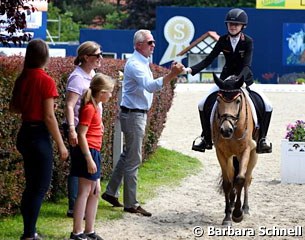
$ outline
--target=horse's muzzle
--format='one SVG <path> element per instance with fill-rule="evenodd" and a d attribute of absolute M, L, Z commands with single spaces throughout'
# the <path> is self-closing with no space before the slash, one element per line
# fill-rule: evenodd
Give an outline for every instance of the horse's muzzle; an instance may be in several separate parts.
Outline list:
<path fill-rule="evenodd" d="M 230 121 L 224 121 L 220 128 L 220 133 L 223 138 L 228 139 L 232 138 L 234 133 L 234 125 L 233 127 Z"/>

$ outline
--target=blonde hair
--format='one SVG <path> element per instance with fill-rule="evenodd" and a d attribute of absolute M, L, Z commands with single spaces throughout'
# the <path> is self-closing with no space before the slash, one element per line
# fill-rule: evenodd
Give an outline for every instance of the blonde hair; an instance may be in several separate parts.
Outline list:
<path fill-rule="evenodd" d="M 94 105 L 96 109 L 97 105 L 94 99 L 96 97 L 97 97 L 100 92 L 112 92 L 114 88 L 115 82 L 111 77 L 101 73 L 97 73 L 93 78 L 90 84 L 90 85 L 89 89 L 85 92 L 82 98 L 81 105 L 81 107 L 85 106 L 87 103 L 92 102 Z"/>
<path fill-rule="evenodd" d="M 79 65 L 83 63 L 84 61 L 84 56 L 86 55 L 95 54 L 96 51 L 102 48 L 101 47 L 98 43 L 97 43 L 93 41 L 85 41 L 87 42 L 83 42 L 77 49 L 77 56 L 74 61 L 75 66 L 76 65 Z"/>

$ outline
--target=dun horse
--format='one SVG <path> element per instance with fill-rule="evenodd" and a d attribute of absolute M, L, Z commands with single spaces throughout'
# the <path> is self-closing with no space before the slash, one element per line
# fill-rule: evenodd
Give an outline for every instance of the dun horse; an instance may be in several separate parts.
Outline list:
<path fill-rule="evenodd" d="M 222 186 L 225 196 L 225 217 L 222 224 L 226 226 L 232 226 L 232 221 L 239 222 L 243 221 L 243 214 L 249 214 L 248 195 L 248 189 L 251 183 L 252 177 L 252 171 L 256 165 L 257 159 L 255 135 L 255 126 L 250 106 L 244 93 L 241 89 L 243 82 L 243 78 L 237 79 L 234 75 L 223 81 L 214 74 L 214 80 L 219 89 L 213 122 L 213 139 L 218 160 L 221 167 L 222 175 Z M 244 190 L 244 196 L 243 207 L 241 201 L 242 190 Z"/>

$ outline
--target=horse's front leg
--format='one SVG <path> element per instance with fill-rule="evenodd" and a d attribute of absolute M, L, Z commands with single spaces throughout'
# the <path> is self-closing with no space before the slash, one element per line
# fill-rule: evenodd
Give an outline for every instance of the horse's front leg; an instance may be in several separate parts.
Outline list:
<path fill-rule="evenodd" d="M 246 174 L 248 167 L 250 157 L 250 153 L 251 151 L 250 147 L 247 147 L 242 153 L 239 159 L 240 159 L 239 162 L 239 172 L 237 176 L 237 179 L 244 179 L 246 178 Z"/>
<path fill-rule="evenodd" d="M 244 214 L 249 214 L 249 210 L 248 199 L 248 187 L 249 187 L 247 182 L 245 182 L 244 187 L 244 201 L 242 209 L 243 209 Z"/>
<path fill-rule="evenodd" d="M 231 206 L 230 201 L 231 192 L 233 191 L 233 184 L 227 180 L 223 179 L 223 188 L 225 196 L 225 218 L 223 220 L 222 225 L 227 226 L 232 226 L 232 221 L 231 216 L 232 210 Z"/>
<path fill-rule="evenodd" d="M 245 184 L 247 184 L 246 181 L 246 175 L 248 167 L 250 156 L 251 148 L 247 147 L 242 154 L 240 158 L 239 165 L 239 172 L 234 183 L 234 187 L 236 190 L 236 200 L 232 218 L 234 222 L 241 222 L 243 219 L 243 209 L 241 206 L 241 196 L 242 190 Z M 245 197 L 246 201 L 246 206 L 248 203 L 248 192 L 247 190 L 245 191 L 246 195 Z"/>
<path fill-rule="evenodd" d="M 233 211 L 232 218 L 234 222 L 241 222 L 243 219 L 243 210 L 241 206 L 241 194 L 243 187 L 245 183 L 245 179 L 243 178 L 237 178 L 235 184 L 234 182 L 234 187 L 236 190 L 236 199 L 235 206 Z"/>
<path fill-rule="evenodd" d="M 235 190 L 233 187 L 230 193 L 230 204 L 231 208 L 234 208 L 235 204 L 235 200 L 236 196 Z"/>
<path fill-rule="evenodd" d="M 219 163 L 221 167 L 222 173 L 222 185 L 223 191 L 225 195 L 225 217 L 223 220 L 222 225 L 226 226 L 230 226 L 232 225 L 232 221 L 231 217 L 232 211 L 230 202 L 231 198 L 231 194 L 233 190 L 234 173 L 234 169 L 232 160 L 227 160 L 231 158 L 224 155 L 224 153 L 218 149 L 217 148 L 216 152 Z"/>
<path fill-rule="evenodd" d="M 257 156 L 255 148 L 251 151 L 250 158 L 247 169 L 246 178 L 244 186 L 244 199 L 243 208 L 244 214 L 249 214 L 248 194 L 248 190 L 251 184 L 252 178 L 252 171 L 254 168 L 257 162 Z"/>

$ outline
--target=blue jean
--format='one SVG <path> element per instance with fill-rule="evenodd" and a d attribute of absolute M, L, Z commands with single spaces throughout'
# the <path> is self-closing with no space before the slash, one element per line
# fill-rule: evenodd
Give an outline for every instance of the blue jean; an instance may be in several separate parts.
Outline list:
<path fill-rule="evenodd" d="M 72 161 L 73 151 L 75 151 L 76 147 L 69 146 L 70 152 L 70 172 L 68 176 L 68 208 L 73 211 L 74 207 L 78 192 L 78 177 L 74 176 L 71 175 L 71 171 Z"/>
<path fill-rule="evenodd" d="M 145 132 L 146 123 L 147 117 L 147 113 L 130 112 L 126 113 L 120 112 L 120 120 L 122 132 L 124 133 L 125 143 L 124 149 L 116 166 L 113 172 L 110 180 L 108 184 L 106 189 L 106 193 L 112 196 L 119 197 L 119 189 L 123 180 L 124 180 L 123 198 L 125 208 L 135 208 L 139 205 L 136 194 L 137 190 L 137 177 L 138 169 L 142 161 L 142 144 Z"/>
<path fill-rule="evenodd" d="M 73 210 L 74 208 L 75 202 L 77 197 L 78 189 L 78 177 L 73 176 L 70 174 L 69 173 L 68 180 L 68 206 L 69 210 Z"/>
<path fill-rule="evenodd" d="M 34 123 L 23 123 L 17 137 L 17 149 L 22 155 L 24 163 L 24 169 L 26 184 L 22 197 L 21 204 L 21 211 L 23 219 L 24 229 L 23 238 L 33 238 L 36 231 L 36 224 L 42 203 L 43 199 L 49 188 L 52 176 L 53 156 L 53 150 L 49 132 L 43 122 L 36 122 Z"/>

